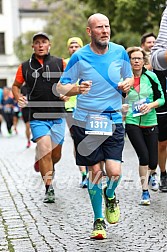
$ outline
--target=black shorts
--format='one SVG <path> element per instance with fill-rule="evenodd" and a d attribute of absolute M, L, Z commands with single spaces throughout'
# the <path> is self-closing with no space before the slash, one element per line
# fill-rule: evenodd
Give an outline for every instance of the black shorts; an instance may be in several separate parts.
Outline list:
<path fill-rule="evenodd" d="M 29 107 L 24 107 L 26 108 L 22 108 L 22 116 L 24 123 L 26 123 L 30 121 L 30 111 Z"/>
<path fill-rule="evenodd" d="M 124 128 L 122 124 L 117 124 L 112 136 L 98 135 L 86 135 L 85 133 L 85 129 L 84 125 L 80 126 L 76 125 L 78 121 L 74 120 L 74 125 L 72 126 L 73 136 L 76 153 L 76 164 L 79 165 L 91 166 L 96 164 L 100 162 L 100 161 L 104 161 L 108 159 L 116 160 L 121 162 L 122 160 L 122 153 L 124 145 Z"/>
<path fill-rule="evenodd" d="M 165 141 L 167 140 L 167 113 L 165 114 L 157 114 L 157 118 L 159 131 L 158 139 L 160 142 Z"/>
<path fill-rule="evenodd" d="M 14 117 L 19 118 L 19 112 L 14 112 L 13 115 Z"/>

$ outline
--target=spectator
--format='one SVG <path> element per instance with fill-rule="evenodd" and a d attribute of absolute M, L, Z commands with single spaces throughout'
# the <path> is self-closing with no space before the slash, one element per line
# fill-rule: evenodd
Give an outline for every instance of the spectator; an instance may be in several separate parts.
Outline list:
<path fill-rule="evenodd" d="M 8 87 L 4 87 L 3 91 L 2 106 L 2 112 L 4 119 L 6 123 L 7 129 L 9 136 L 13 135 L 12 134 L 13 118 L 13 114 L 14 100 L 15 99 L 11 98 L 10 93 L 11 91 Z"/>
<path fill-rule="evenodd" d="M 145 62 L 145 66 L 148 70 L 152 70 L 152 67 L 150 62 L 151 50 L 154 45 L 156 39 L 156 35 L 155 37 L 154 33 L 150 32 L 143 34 L 141 38 L 141 47 L 144 51 L 145 49 L 146 54 L 147 58 L 146 56 Z"/>

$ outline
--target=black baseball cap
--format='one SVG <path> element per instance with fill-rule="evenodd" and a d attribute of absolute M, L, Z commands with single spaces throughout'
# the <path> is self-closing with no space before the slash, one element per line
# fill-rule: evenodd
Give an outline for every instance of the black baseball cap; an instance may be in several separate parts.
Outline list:
<path fill-rule="evenodd" d="M 33 35 L 33 42 L 38 36 L 42 36 L 49 40 L 50 40 L 48 34 L 44 32 L 39 32 Z"/>

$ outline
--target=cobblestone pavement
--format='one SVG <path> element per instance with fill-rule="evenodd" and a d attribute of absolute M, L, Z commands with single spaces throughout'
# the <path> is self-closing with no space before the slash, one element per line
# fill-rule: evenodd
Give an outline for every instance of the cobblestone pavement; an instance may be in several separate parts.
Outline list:
<path fill-rule="evenodd" d="M 26 142 L 24 131 L 24 124 L 20 122 L 18 128 L 20 133 L 11 137 L 6 137 L 5 126 L 3 125 L 3 134 L 0 138 L 0 251 L 19 252 L 74 252 L 78 251 L 89 252 L 104 252 L 108 251 L 112 252 L 117 251 L 123 252 L 128 251 L 141 252 L 158 251 L 163 252 L 167 251 L 167 194 L 158 192 L 150 192 L 152 201 L 150 206 L 143 206 L 139 205 L 141 195 L 141 191 L 138 174 L 138 167 L 137 158 L 127 138 L 124 151 L 123 176 L 122 180 L 117 190 L 117 196 L 120 200 L 121 216 L 119 224 L 107 225 L 107 239 L 100 241 L 90 240 L 89 236 L 92 229 L 93 220 L 93 216 L 88 194 L 86 189 L 81 189 L 79 185 L 81 177 L 78 168 L 75 164 L 73 156 L 73 145 L 67 131 L 63 151 L 62 160 L 55 166 L 56 171 L 54 185 L 56 196 L 56 202 L 53 204 L 43 204 L 44 187 L 39 173 L 34 172 L 33 166 L 35 149 L 35 143 L 28 149 L 25 148 Z"/>

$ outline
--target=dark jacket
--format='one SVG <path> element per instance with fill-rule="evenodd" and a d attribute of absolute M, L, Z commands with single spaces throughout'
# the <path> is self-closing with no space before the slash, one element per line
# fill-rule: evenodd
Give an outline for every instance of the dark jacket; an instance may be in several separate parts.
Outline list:
<path fill-rule="evenodd" d="M 39 119 L 37 120 L 53 119 L 62 117 L 64 112 L 65 112 L 64 107 L 64 102 L 60 100 L 59 96 L 56 92 L 56 86 L 63 71 L 63 59 L 52 56 L 49 54 L 45 56 L 42 66 L 33 54 L 30 60 L 26 61 L 27 62 L 22 63 L 22 68 L 23 76 L 27 86 L 27 96 L 29 103 L 31 113 L 30 120 Z M 34 102 L 40 102 L 36 105 Z"/>
<path fill-rule="evenodd" d="M 154 68 L 153 72 L 154 71 L 158 78 L 161 84 L 165 99 L 165 104 L 162 106 L 156 109 L 157 112 L 159 113 L 163 112 L 167 112 L 167 70 L 161 71 L 155 70 Z"/>

